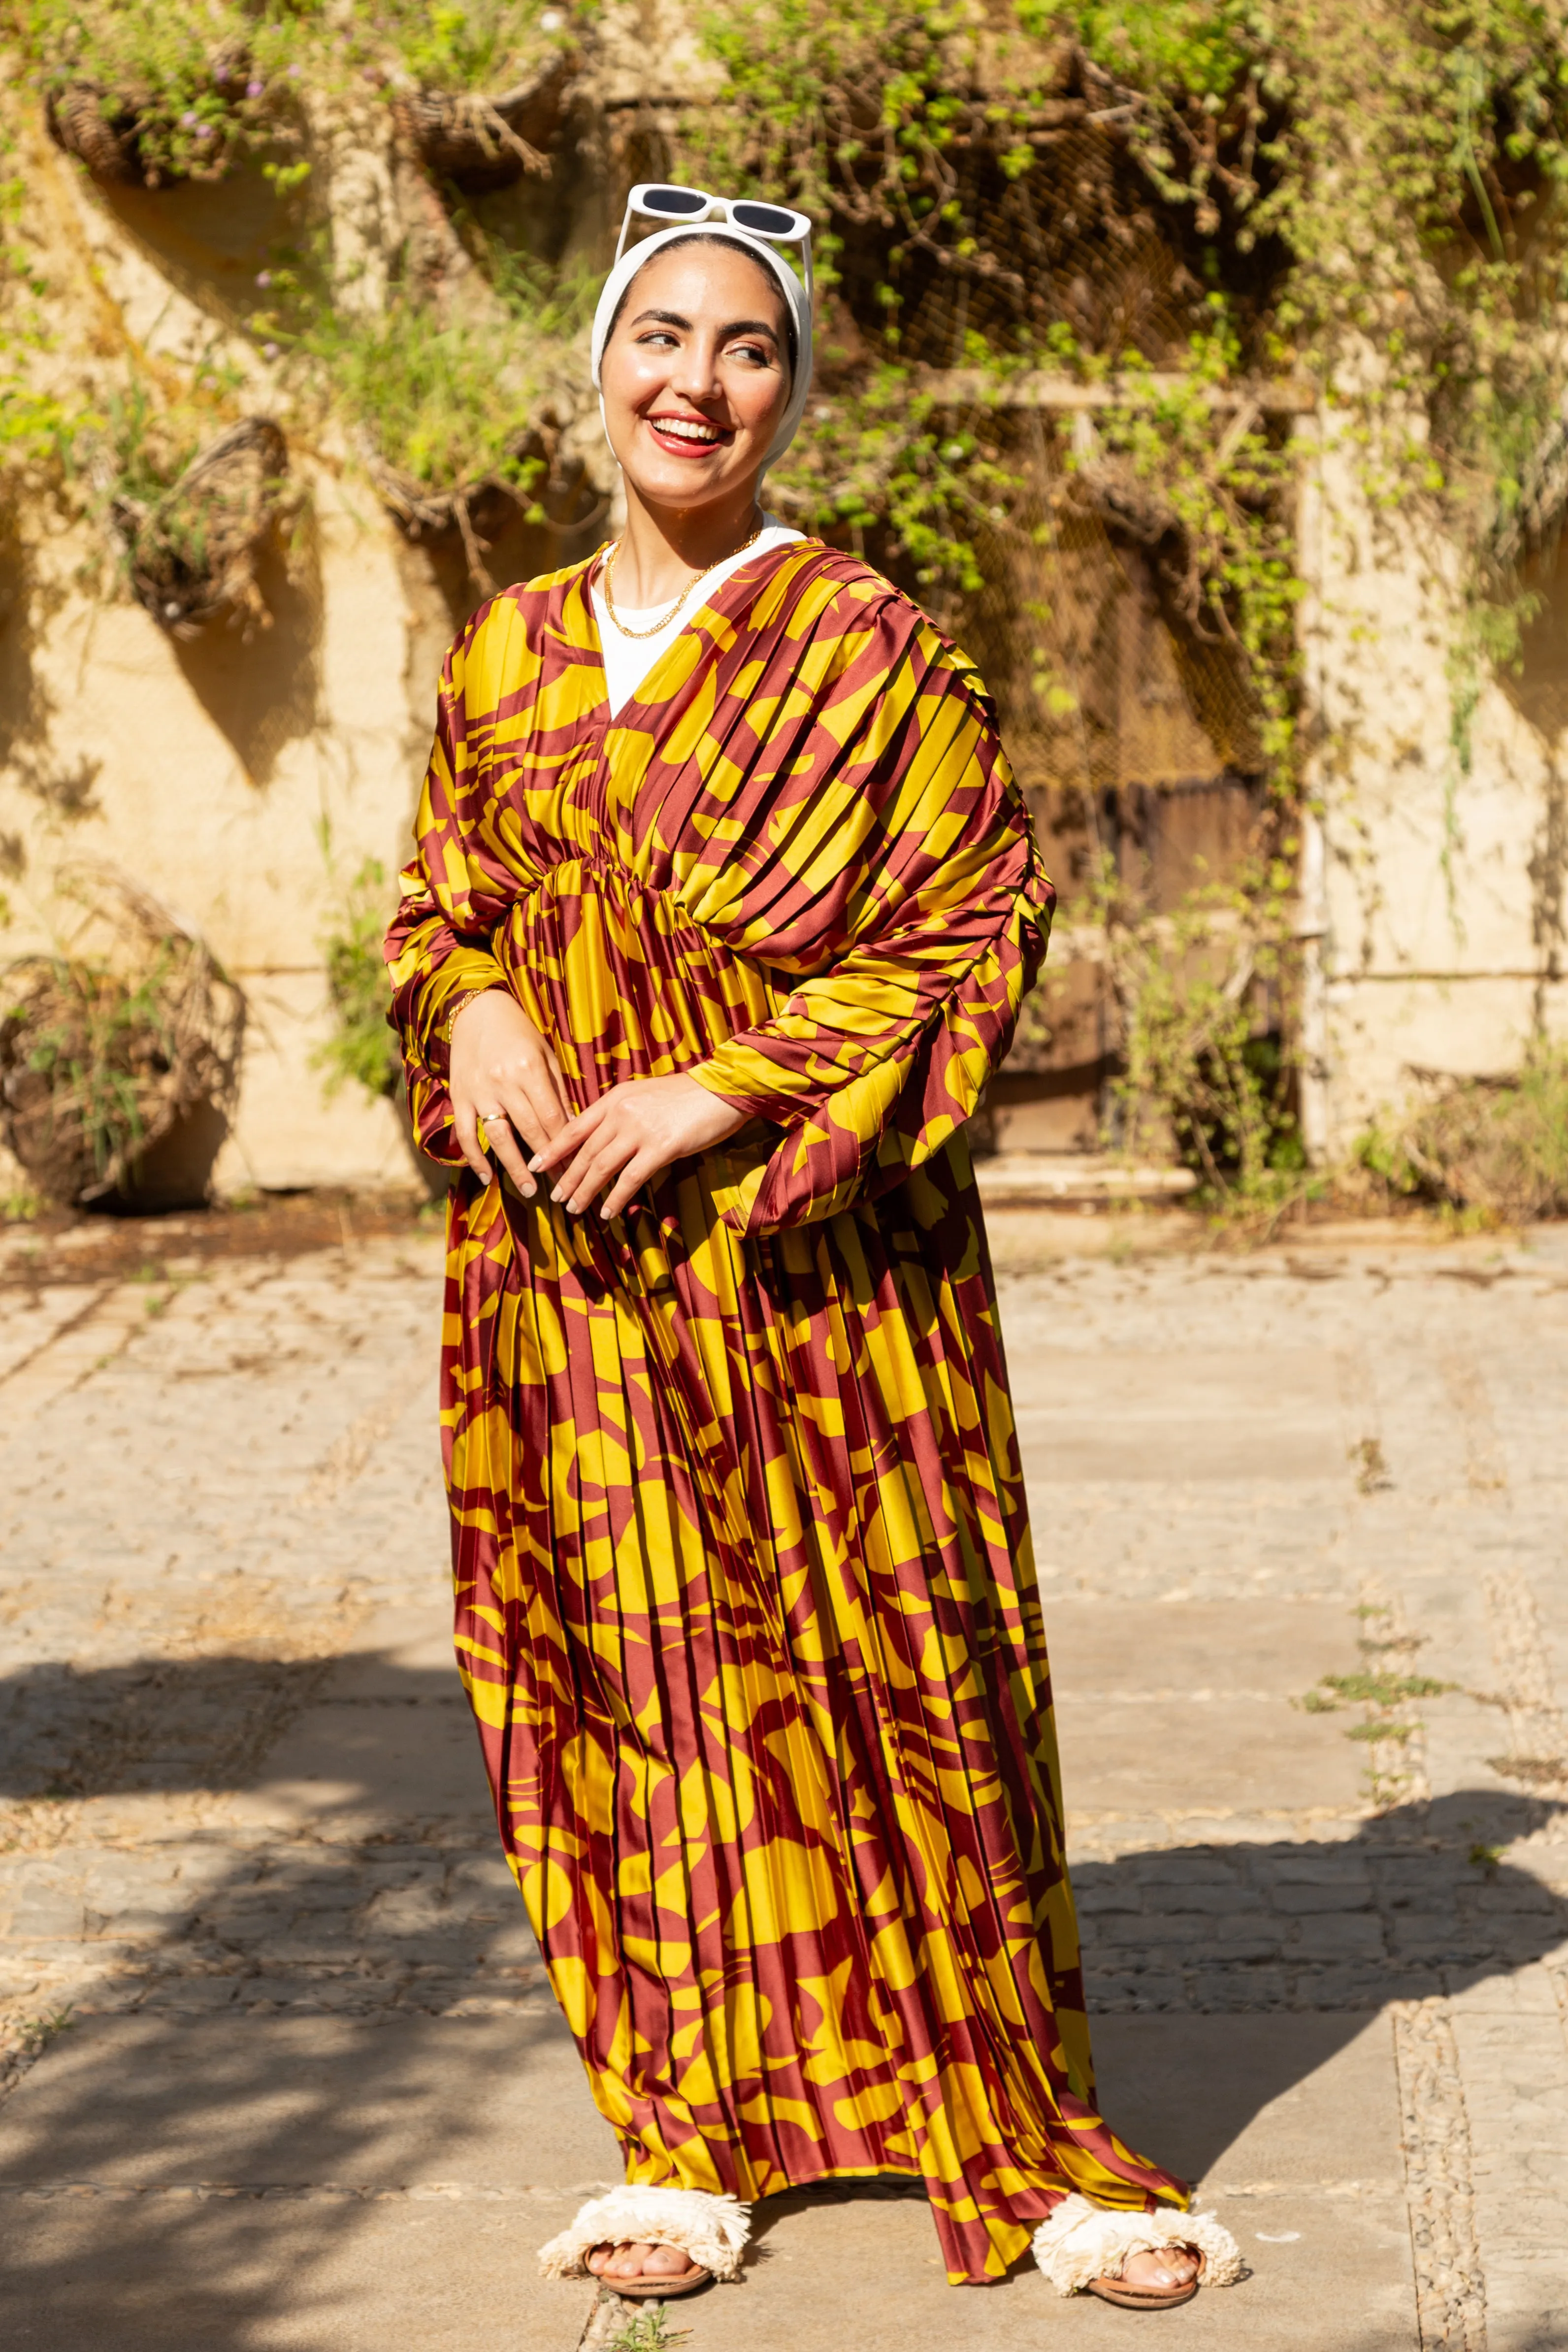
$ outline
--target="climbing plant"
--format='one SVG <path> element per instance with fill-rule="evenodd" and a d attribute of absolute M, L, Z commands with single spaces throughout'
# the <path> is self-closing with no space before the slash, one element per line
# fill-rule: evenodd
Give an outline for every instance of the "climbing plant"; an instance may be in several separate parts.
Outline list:
<path fill-rule="evenodd" d="M 351 1080 L 376 1098 L 395 1095 L 401 1076 L 401 1056 L 387 1018 L 387 982 L 381 945 L 395 894 L 383 862 L 367 857 L 346 886 L 322 937 L 331 1017 L 330 1034 L 315 1058 L 326 1074 L 327 1090 L 334 1093 Z"/>

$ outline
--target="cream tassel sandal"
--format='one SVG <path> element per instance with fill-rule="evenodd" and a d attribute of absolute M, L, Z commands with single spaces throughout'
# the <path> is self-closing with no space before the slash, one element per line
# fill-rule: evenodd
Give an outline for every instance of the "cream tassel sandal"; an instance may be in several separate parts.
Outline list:
<path fill-rule="evenodd" d="M 1075 2194 L 1066 2197 L 1037 2231 L 1032 2242 L 1036 2262 L 1060 2295 L 1086 2291 L 1123 2307 L 1147 2309 L 1177 2305 L 1191 2299 L 1202 2284 L 1222 2286 L 1233 2284 L 1243 2275 L 1240 2251 L 1233 2236 L 1209 2214 L 1194 2215 L 1165 2207 L 1152 2213 L 1103 2209 Z M 1122 2284 L 1121 2272 L 1126 2260 L 1134 2253 L 1181 2248 L 1198 2254 L 1199 2275 L 1184 2285 L 1159 2289 Z"/>
<path fill-rule="evenodd" d="M 628 2185 L 583 2205 L 571 2224 L 539 2251 L 542 2275 L 564 2278 L 588 2275 L 586 2257 L 597 2245 L 644 2242 L 671 2247 L 689 2256 L 689 2270 L 669 2277 L 602 2280 L 602 2284 L 620 2297 L 663 2300 L 689 2294 L 711 2279 L 728 2281 L 739 2278 L 741 2254 L 750 2234 L 750 2210 L 730 2196 L 661 2187 Z"/>

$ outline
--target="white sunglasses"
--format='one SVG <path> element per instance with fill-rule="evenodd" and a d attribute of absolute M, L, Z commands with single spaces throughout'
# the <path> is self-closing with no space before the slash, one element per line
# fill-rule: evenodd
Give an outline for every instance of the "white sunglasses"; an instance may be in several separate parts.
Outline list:
<path fill-rule="evenodd" d="M 634 217 L 655 221 L 662 226 L 695 226 L 718 218 L 752 236 L 780 244 L 800 246 L 804 257 L 805 291 L 813 293 L 812 221 L 799 211 L 751 199 L 729 199 L 668 184 L 654 183 L 634 185 L 628 196 L 616 253 L 616 263 L 622 257 Z"/>

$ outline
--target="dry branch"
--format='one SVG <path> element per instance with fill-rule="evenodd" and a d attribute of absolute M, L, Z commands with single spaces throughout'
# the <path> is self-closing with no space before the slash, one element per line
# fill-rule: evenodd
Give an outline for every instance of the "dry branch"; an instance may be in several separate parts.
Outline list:
<path fill-rule="evenodd" d="M 561 483 L 555 479 L 562 430 L 555 417 L 548 412 L 536 425 L 520 433 L 508 454 L 510 468 L 521 470 L 528 488 L 495 470 L 442 488 L 416 479 L 370 451 L 364 463 L 384 503 L 409 538 L 416 541 L 455 533 L 460 538 L 470 575 L 480 593 L 491 594 L 498 586 L 482 561 L 491 543 L 480 534 L 479 520 L 485 509 L 525 505 L 552 486 L 574 504 L 584 486 L 581 464 L 568 467 Z M 548 518 L 554 528 L 575 530 L 592 527 L 607 502 L 595 499 L 585 513 Z"/>
<path fill-rule="evenodd" d="M 509 185 L 526 173 L 548 175 L 551 166 L 547 152 L 555 135 L 576 61 L 572 52 L 564 50 L 553 54 L 531 78 L 505 92 L 489 98 L 479 93 L 420 89 L 399 101 L 398 113 L 405 135 L 427 170 L 470 194 Z"/>

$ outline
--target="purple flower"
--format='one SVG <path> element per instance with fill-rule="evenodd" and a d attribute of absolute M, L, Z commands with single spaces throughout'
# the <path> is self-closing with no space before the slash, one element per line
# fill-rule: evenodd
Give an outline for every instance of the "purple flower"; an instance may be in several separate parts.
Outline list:
<path fill-rule="evenodd" d="M 230 79 L 230 69 L 226 64 L 220 64 L 215 68 L 214 77 L 215 82 L 221 87 L 226 84 Z"/>
<path fill-rule="evenodd" d="M 287 70 L 289 78 L 299 79 L 301 72 L 301 68 L 297 62 L 289 65 Z"/>
<path fill-rule="evenodd" d="M 268 341 L 262 347 L 262 356 L 268 361 L 276 360 L 279 353 L 279 346 L 274 341 Z"/>
<path fill-rule="evenodd" d="M 182 127 L 192 128 L 197 125 L 200 119 L 197 113 L 193 110 L 187 110 L 181 117 Z"/>
<path fill-rule="evenodd" d="M 268 269 L 264 269 L 256 274 L 255 281 L 256 287 L 264 289 L 269 287 L 272 282 L 272 273 Z"/>
<path fill-rule="evenodd" d="M 260 79 L 253 79 L 247 82 L 246 92 L 247 98 L 253 100 L 260 97 L 264 90 L 264 84 Z"/>
<path fill-rule="evenodd" d="M 195 134 L 197 140 L 207 140 L 213 136 L 212 126 L 202 124 L 197 127 Z"/>

